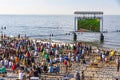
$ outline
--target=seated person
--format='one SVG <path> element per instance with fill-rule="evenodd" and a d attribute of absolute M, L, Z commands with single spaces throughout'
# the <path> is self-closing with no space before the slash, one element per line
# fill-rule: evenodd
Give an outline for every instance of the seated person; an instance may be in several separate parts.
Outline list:
<path fill-rule="evenodd" d="M 59 62 L 59 58 L 57 57 L 55 57 L 55 63 L 58 62 Z"/>
<path fill-rule="evenodd" d="M 51 58 L 49 62 L 51 64 L 53 64 L 53 60 Z"/>
<path fill-rule="evenodd" d="M 59 59 L 61 63 L 62 62 L 64 61 L 64 60 L 62 56 L 61 55 Z"/>
<path fill-rule="evenodd" d="M 90 62 L 90 66 L 94 65 L 94 61 L 92 59 Z"/>
<path fill-rule="evenodd" d="M 105 56 L 105 61 L 106 63 L 109 62 L 108 58 L 106 57 Z"/>
<path fill-rule="evenodd" d="M 54 69 L 53 71 L 53 66 L 51 65 L 49 65 L 48 69 L 49 69 L 48 71 L 49 73 L 53 73 Z"/>
<path fill-rule="evenodd" d="M 44 65 L 43 68 L 44 73 L 47 73 L 48 69 L 46 65 Z"/>
<path fill-rule="evenodd" d="M 30 79 L 30 77 L 33 77 L 34 76 L 34 72 L 31 68 L 31 71 L 29 72 L 27 77 Z"/>
<path fill-rule="evenodd" d="M 19 80 L 23 80 L 23 79 L 25 75 L 22 71 L 23 70 L 19 70 L 18 73 L 19 77 L 18 75 Z"/>
<path fill-rule="evenodd" d="M 38 73 L 37 69 L 34 69 L 34 77 L 39 77 L 39 71 Z"/>
<path fill-rule="evenodd" d="M 64 59 L 68 61 L 69 60 L 68 56 L 65 56 Z"/>
<path fill-rule="evenodd" d="M 74 61 L 74 56 L 72 56 L 71 59 L 71 61 L 75 62 Z"/>
<path fill-rule="evenodd" d="M 59 73 L 60 71 L 60 66 L 57 65 L 56 67 L 56 71 L 54 72 Z"/>

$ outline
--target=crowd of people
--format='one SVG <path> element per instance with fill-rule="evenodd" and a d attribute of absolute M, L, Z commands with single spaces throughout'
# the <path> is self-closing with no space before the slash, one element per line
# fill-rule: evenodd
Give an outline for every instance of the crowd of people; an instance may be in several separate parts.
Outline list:
<path fill-rule="evenodd" d="M 9 69 L 13 72 L 11 73 L 18 73 L 18 78 L 21 80 L 24 78 L 36 77 L 40 77 L 43 72 L 43 74 L 50 73 L 56 73 L 58 74 L 62 72 L 62 70 L 60 66 L 60 64 L 64 64 L 63 65 L 65 69 L 65 73 L 69 72 L 68 71 L 68 68 L 72 66 L 74 61 L 79 63 L 86 64 L 85 57 L 85 55 L 90 55 L 91 52 L 92 54 L 92 46 L 85 44 L 80 43 L 72 44 L 73 45 L 69 44 L 51 43 L 47 42 L 45 43 L 39 42 L 36 40 L 32 40 L 26 37 L 20 37 L 20 34 L 18 37 L 14 38 L 7 37 L 1 38 L 0 45 L 0 65 L 2 70 L 2 67 L 6 67 L 4 68 Z M 109 55 L 109 53 L 113 56 L 114 54 L 114 52 L 109 52 L 102 53 L 102 54 L 99 52 L 99 48 L 97 52 L 100 53 L 101 55 L 100 55 L 103 61 L 105 60 L 106 62 L 106 57 L 104 57 Z M 84 72 L 82 72 L 83 77 L 84 79 Z M 75 79 L 78 80 L 80 79 Z M 112 60 L 112 56 L 111 58 Z M 92 61 L 91 63 L 93 63 Z M 78 75 L 77 73 L 76 75 Z"/>

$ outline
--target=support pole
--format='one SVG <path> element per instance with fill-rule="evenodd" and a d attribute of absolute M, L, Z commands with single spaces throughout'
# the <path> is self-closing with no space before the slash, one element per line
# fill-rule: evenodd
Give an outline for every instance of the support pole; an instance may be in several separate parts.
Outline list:
<path fill-rule="evenodd" d="M 73 36 L 73 41 L 76 42 L 77 40 L 77 35 L 74 31 Z"/>
<path fill-rule="evenodd" d="M 77 34 L 75 33 L 77 29 L 77 25 L 76 27 L 77 23 L 77 17 L 75 15 L 74 20 L 74 28 L 73 37 L 73 41 L 76 42 L 77 40 Z"/>
<path fill-rule="evenodd" d="M 101 20 L 102 24 L 101 23 L 102 27 L 102 31 L 100 35 L 100 42 L 103 43 L 104 41 L 103 29 L 103 17 L 101 18 L 102 22 Z"/>
<path fill-rule="evenodd" d="M 104 41 L 104 36 L 102 32 L 100 35 L 100 42 L 103 43 Z"/>

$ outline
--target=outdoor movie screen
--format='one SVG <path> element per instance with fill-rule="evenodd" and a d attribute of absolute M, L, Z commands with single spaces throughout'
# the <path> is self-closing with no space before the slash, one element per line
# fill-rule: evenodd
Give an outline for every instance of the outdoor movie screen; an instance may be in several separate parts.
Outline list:
<path fill-rule="evenodd" d="M 78 25 L 77 23 L 78 29 L 78 31 L 81 32 L 100 32 L 100 19 L 78 19 Z"/>

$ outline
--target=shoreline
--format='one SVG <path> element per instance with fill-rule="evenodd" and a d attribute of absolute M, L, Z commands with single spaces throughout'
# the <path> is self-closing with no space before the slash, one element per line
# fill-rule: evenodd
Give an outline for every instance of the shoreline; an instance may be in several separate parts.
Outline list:
<path fill-rule="evenodd" d="M 101 42 L 96 41 L 92 42 L 88 41 L 77 41 L 77 43 L 81 42 L 82 44 L 86 44 L 90 46 L 91 45 L 93 49 L 97 49 L 98 48 L 102 50 L 106 50 L 105 51 L 107 50 L 112 51 L 110 50 L 118 51 L 116 52 L 120 53 L 120 48 L 113 48 L 101 46 L 103 45 L 99 43 Z M 38 40 L 36 41 L 38 42 L 47 43 L 51 43 L 53 45 L 54 44 L 67 45 L 69 44 L 71 47 L 76 43 L 74 42 L 67 42 L 56 40 L 42 39 L 38 39 L 26 37 L 26 39 L 34 41 Z M 15 39 L 19 39 L 18 38 L 17 36 L 15 36 L 11 38 Z M 25 37 L 23 36 L 21 37 L 19 38 L 21 39 L 25 39 Z M 8 38 L 9 37 L 10 39 L 10 36 L 5 36 Z M 1 35 L 0 38 L 1 40 Z"/>
<path fill-rule="evenodd" d="M 90 46 L 91 44 L 92 48 L 92 49 L 96 49 L 99 48 L 101 50 L 105 50 L 105 51 L 107 50 L 112 51 L 110 50 L 114 50 L 117 51 L 120 55 L 120 48 L 113 48 L 105 47 L 101 46 L 101 44 L 94 42 L 89 42 L 85 41 L 87 42 L 83 41 L 77 41 L 80 42 L 83 44 L 86 44 Z M 70 44 L 72 46 L 76 43 L 72 42 L 66 42 L 55 40 L 51 40 L 51 41 L 47 39 L 39 39 L 29 38 L 29 39 L 34 41 L 37 40 L 37 42 L 47 43 L 56 44 L 61 44 L 66 45 Z"/>

